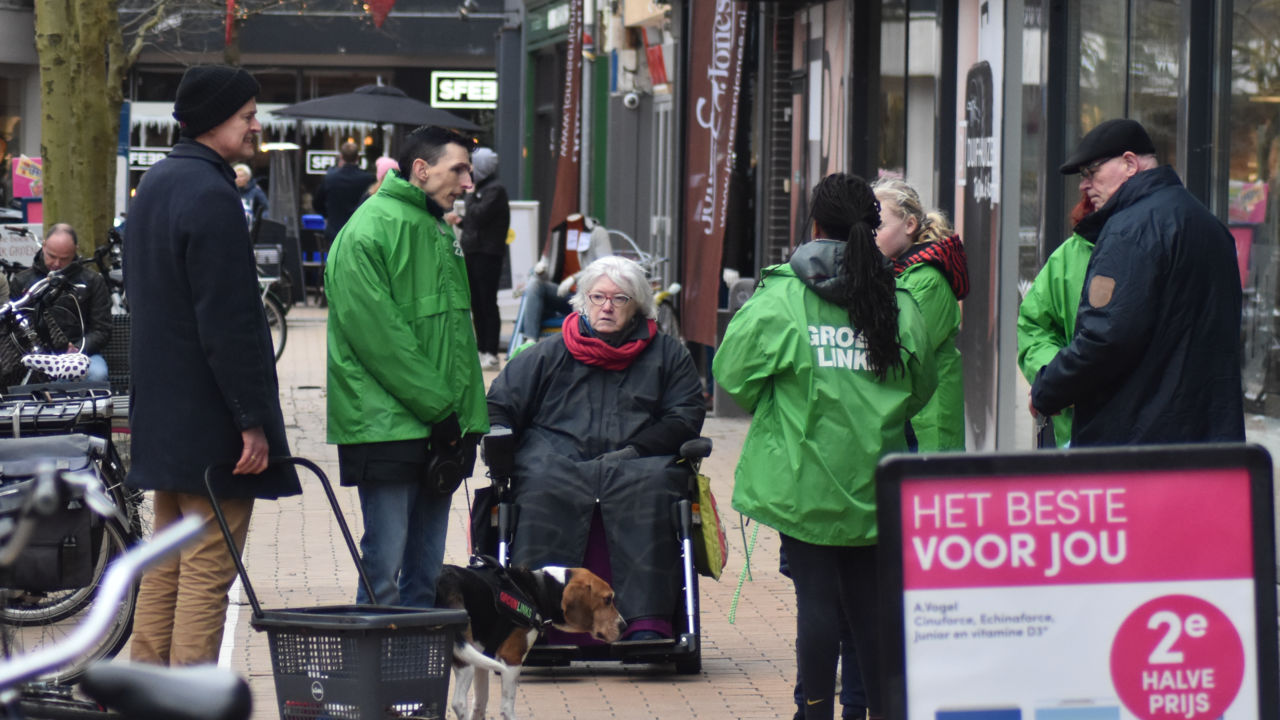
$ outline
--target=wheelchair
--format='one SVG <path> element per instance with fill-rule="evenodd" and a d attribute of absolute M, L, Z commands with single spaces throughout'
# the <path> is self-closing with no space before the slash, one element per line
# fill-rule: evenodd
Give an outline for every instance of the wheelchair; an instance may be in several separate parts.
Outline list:
<path fill-rule="evenodd" d="M 702 651 L 699 594 L 699 578 L 694 566 L 694 506 L 698 498 L 697 477 L 701 462 L 712 453 L 712 439 L 701 437 L 684 443 L 680 450 L 681 461 L 688 467 L 688 483 L 682 497 L 671 506 L 672 531 L 677 534 L 680 550 L 681 592 L 670 616 L 673 638 L 588 645 L 551 645 L 543 635 L 533 647 L 522 664 L 535 667 L 565 667 L 576 661 L 619 661 L 625 664 L 655 664 L 674 663 L 677 674 L 697 674 L 701 672 Z M 501 565 L 507 566 L 511 541 L 518 529 L 518 510 L 513 501 L 512 486 L 516 439 L 509 429 L 503 428 L 484 437 L 482 441 L 489 472 L 492 507 L 488 521 L 491 533 L 476 532 L 486 520 L 482 517 L 472 517 L 473 553 L 494 554 Z M 484 541 L 480 537 L 489 537 L 492 543 Z"/>

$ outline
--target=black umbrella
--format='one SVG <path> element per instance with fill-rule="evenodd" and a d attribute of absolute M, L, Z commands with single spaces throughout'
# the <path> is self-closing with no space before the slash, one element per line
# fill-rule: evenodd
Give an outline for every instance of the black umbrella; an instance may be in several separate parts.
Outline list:
<path fill-rule="evenodd" d="M 350 93 L 301 102 L 273 111 L 273 115 L 312 119 L 341 120 L 374 123 L 392 123 L 410 126 L 433 125 L 467 131 L 480 131 L 480 127 L 462 118 L 409 97 L 400 89 L 388 86 L 369 85 L 361 87 Z"/>

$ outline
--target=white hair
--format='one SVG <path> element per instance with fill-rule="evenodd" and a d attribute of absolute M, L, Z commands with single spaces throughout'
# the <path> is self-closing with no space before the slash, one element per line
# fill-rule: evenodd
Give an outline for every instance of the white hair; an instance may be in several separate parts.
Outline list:
<path fill-rule="evenodd" d="M 570 302 L 574 309 L 581 313 L 585 313 L 589 304 L 587 295 L 601 278 L 606 276 L 638 305 L 638 314 L 649 319 L 656 319 L 656 308 L 653 298 L 653 292 L 643 268 L 634 261 L 618 256 L 610 256 L 599 259 L 592 263 L 578 276 L 577 283 L 578 290 Z"/>

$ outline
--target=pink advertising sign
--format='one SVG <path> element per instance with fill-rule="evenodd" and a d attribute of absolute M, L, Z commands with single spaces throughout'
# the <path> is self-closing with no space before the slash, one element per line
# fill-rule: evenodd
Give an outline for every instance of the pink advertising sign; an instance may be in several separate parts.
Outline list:
<path fill-rule="evenodd" d="M 1221 461 L 1224 449 L 1166 448 L 1156 455 L 1126 451 L 1005 456 L 993 472 L 991 458 L 966 466 L 963 456 L 941 463 L 907 459 L 882 465 L 878 488 L 882 557 L 893 565 L 883 605 L 900 624 L 902 643 L 888 652 L 906 679 L 900 716 L 918 720 L 1241 720 L 1277 717 L 1275 682 L 1263 683 L 1276 665 L 1275 558 L 1269 457 L 1261 449 L 1238 446 L 1235 463 Z"/>

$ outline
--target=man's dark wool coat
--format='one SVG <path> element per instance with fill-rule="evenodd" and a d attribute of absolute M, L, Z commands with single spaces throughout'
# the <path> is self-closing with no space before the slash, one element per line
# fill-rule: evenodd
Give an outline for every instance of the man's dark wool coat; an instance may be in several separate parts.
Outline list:
<path fill-rule="evenodd" d="M 1185 189 L 1171 166 L 1138 173 L 1121 186 L 1101 209 L 1083 219 L 1075 231 L 1096 244 L 1088 268 L 1072 341 L 1040 373 L 1033 387 L 1033 405 L 1044 414 L 1075 405 L 1072 446 L 1245 441 L 1239 352 L 1242 303 L 1242 291 L 1234 241 L 1227 228 Z"/>
<path fill-rule="evenodd" d="M 131 313 L 130 357 L 133 387 L 131 399 L 132 463 L 126 482 L 131 487 L 205 495 L 204 472 L 213 463 L 237 463 L 244 447 L 241 431 L 262 425 L 273 457 L 289 455 L 279 398 L 273 348 L 258 286 L 254 256 L 232 168 L 212 149 L 183 137 L 167 158 L 149 170 L 130 209 L 124 256 L 125 285 Z M 259 475 L 231 475 L 229 468 L 219 473 L 215 487 L 220 498 L 273 498 L 301 493 L 293 467 L 271 467 Z"/>
<path fill-rule="evenodd" d="M 329 170 L 313 198 L 313 208 L 326 218 L 326 236 L 331 243 L 360 204 L 369 188 L 376 180 L 374 176 L 353 164 L 343 164 Z"/>

